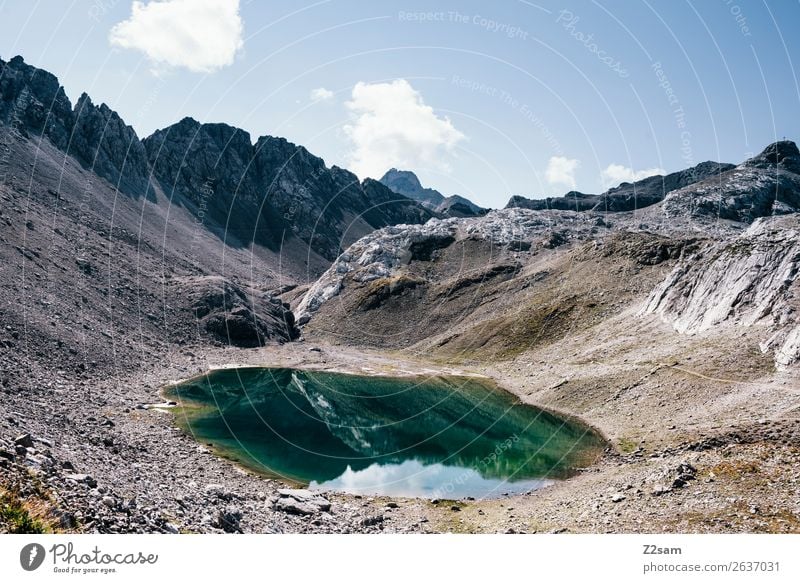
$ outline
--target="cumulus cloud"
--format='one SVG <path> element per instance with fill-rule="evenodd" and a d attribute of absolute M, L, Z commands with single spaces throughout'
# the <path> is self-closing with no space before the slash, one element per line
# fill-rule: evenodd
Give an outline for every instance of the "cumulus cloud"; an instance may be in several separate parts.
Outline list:
<path fill-rule="evenodd" d="M 575 173 L 580 165 L 579 159 L 572 159 L 562 156 L 554 156 L 549 159 L 545 175 L 547 182 L 553 185 L 564 185 L 574 190 L 576 186 Z"/>
<path fill-rule="evenodd" d="M 425 104 L 421 95 L 405 80 L 401 79 L 388 83 L 369 84 L 360 82 L 353 88 L 351 99 L 346 105 L 354 115 L 354 120 L 343 129 L 354 145 L 348 161 L 350 169 L 360 176 L 378 178 L 391 167 L 405 168 L 434 167 L 441 171 L 449 171 L 447 157 L 452 155 L 455 145 L 466 137 L 455 128 L 448 118 L 437 116 L 431 107 Z"/>
<path fill-rule="evenodd" d="M 334 92 L 322 87 L 314 89 L 310 92 L 310 96 L 313 101 L 322 101 L 332 99 L 334 96 Z"/>
<path fill-rule="evenodd" d="M 145 54 L 157 68 L 183 67 L 195 72 L 211 72 L 232 64 L 237 53 L 242 47 L 243 24 L 239 12 L 239 0 L 152 0 L 148 2 L 133 1 L 130 18 L 113 26 L 109 34 L 109 41 L 113 46 L 137 50 Z"/>
<path fill-rule="evenodd" d="M 664 169 L 655 167 L 638 171 L 634 171 L 632 168 L 617 164 L 610 164 L 606 169 L 601 172 L 601 182 L 605 188 L 607 188 L 618 185 L 623 182 L 633 182 L 650 176 L 667 174 Z"/>

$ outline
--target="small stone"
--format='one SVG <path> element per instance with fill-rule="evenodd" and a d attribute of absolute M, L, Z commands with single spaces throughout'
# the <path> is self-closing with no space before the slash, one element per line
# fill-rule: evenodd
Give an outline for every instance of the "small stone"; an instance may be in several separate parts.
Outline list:
<path fill-rule="evenodd" d="M 115 499 L 113 497 L 109 496 L 104 496 L 101 501 L 103 505 L 107 506 L 109 508 L 115 508 L 117 504 Z"/>
<path fill-rule="evenodd" d="M 620 492 L 616 493 L 611 497 L 611 501 L 615 503 L 618 503 L 623 501 L 627 498 L 626 497 L 625 495 Z"/>
<path fill-rule="evenodd" d="M 234 506 L 229 506 L 224 509 L 219 510 L 212 525 L 225 531 L 230 533 L 235 532 L 240 532 L 240 522 L 242 517 L 242 513 L 240 509 Z"/>
<path fill-rule="evenodd" d="M 653 489 L 652 491 L 652 495 L 655 496 L 659 496 L 667 493 L 671 491 L 671 488 L 665 485 L 661 484 L 657 484 Z"/>
<path fill-rule="evenodd" d="M 95 488 L 97 485 L 97 481 L 91 476 L 87 474 L 69 474 L 64 477 L 79 483 L 83 483 L 87 484 L 91 488 Z"/>
<path fill-rule="evenodd" d="M 365 517 L 361 520 L 361 525 L 366 527 L 373 526 L 380 524 L 384 521 L 384 517 L 379 514 L 375 514 L 377 515 L 373 515 Z"/>
<path fill-rule="evenodd" d="M 77 521 L 76 517 L 72 514 L 68 512 L 61 512 L 58 517 L 59 525 L 62 529 L 73 529 L 77 527 Z"/>
<path fill-rule="evenodd" d="M 35 445 L 32 437 L 29 433 L 25 433 L 18 436 L 14 439 L 14 444 L 20 446 L 27 448 L 31 448 Z"/>

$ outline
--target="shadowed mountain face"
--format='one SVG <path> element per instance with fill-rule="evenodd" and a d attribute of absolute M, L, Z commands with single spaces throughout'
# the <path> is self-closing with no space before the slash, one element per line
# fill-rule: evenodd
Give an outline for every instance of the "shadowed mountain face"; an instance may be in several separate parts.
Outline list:
<path fill-rule="evenodd" d="M 454 195 L 446 197 L 436 190 L 423 187 L 415 174 L 410 171 L 403 171 L 392 168 L 380 179 L 381 183 L 397 193 L 419 202 L 427 208 L 445 217 L 460 217 L 479 216 L 486 213 L 488 209 L 483 209 L 462 196 Z"/>
<path fill-rule="evenodd" d="M 26 64 L 21 57 L 16 57 L 6 63 L 0 59 L 0 122 L 26 137 L 46 138 L 61 151 L 72 156 L 84 166 L 117 187 L 120 191 L 132 196 L 146 195 L 148 191 L 148 166 L 143 146 L 133 130 L 105 105 L 95 106 L 84 92 L 73 109 L 57 78 L 49 73 Z"/>
<path fill-rule="evenodd" d="M 349 243 L 381 226 L 422 222 L 433 216 L 426 208 L 372 180 L 361 182 L 347 170 L 326 167 L 323 160 L 281 138 L 261 137 L 254 143 L 245 131 L 223 124 L 203 124 L 188 118 L 143 140 L 109 106 L 96 104 L 84 93 L 73 107 L 56 77 L 16 57 L 0 65 L 0 297 L 9 299 L 0 309 L 0 327 L 11 335 L 0 339 L 0 355 L 15 371 L 50 366 L 87 375 L 93 366 L 135 368 L 143 353 L 161 356 L 168 347 L 192 342 L 252 346 L 293 340 L 299 335 L 290 308 L 277 294 L 321 273 Z"/>
<path fill-rule="evenodd" d="M 248 132 L 223 124 L 201 124 L 189 117 L 142 140 L 105 104 L 96 107 L 84 93 L 73 108 L 54 75 L 26 64 L 20 56 L 6 63 L 0 60 L 0 121 L 24 137 L 44 138 L 127 196 L 154 198 L 156 188 L 164 192 L 173 202 L 191 210 L 207 228 L 233 247 L 256 243 L 277 251 L 288 239 L 294 239 L 329 262 L 352 241 L 376 228 L 398 223 L 420 223 L 431 217 L 431 211 L 373 181 L 362 184 L 354 174 L 339 168 L 327 168 L 323 160 L 281 138 L 265 136 L 252 143 Z"/>
<path fill-rule="evenodd" d="M 327 168 L 322 159 L 282 138 L 264 136 L 253 145 L 248 132 L 223 124 L 201 124 L 189 117 L 172 126 L 158 131 L 143 141 L 155 177 L 169 197 L 177 195 L 206 210 L 207 217 L 223 229 L 227 244 L 240 245 L 253 241 L 277 250 L 286 238 L 297 237 L 325 259 L 333 260 L 349 242 L 375 228 L 398 223 L 420 223 L 433 215 L 420 205 L 371 180 L 361 183 L 353 173 L 337 167 Z"/>
<path fill-rule="evenodd" d="M 653 176 L 631 183 L 625 182 L 599 195 L 571 191 L 561 197 L 550 197 L 542 199 L 530 199 L 520 196 L 512 196 L 505 208 L 525 208 L 533 210 L 544 210 L 548 209 L 582 211 L 618 212 L 631 211 L 644 208 L 662 201 L 670 192 L 701 181 L 718 177 L 723 173 L 734 168 L 735 165 L 708 161 L 701 163 L 691 168 L 666 175 Z"/>

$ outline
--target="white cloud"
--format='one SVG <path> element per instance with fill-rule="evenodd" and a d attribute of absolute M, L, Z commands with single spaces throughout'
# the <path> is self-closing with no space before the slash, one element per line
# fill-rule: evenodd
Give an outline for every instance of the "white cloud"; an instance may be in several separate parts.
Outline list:
<path fill-rule="evenodd" d="M 344 131 L 353 143 L 354 148 L 349 157 L 349 168 L 359 176 L 378 178 L 391 167 L 405 168 L 434 167 L 442 171 L 448 171 L 447 157 L 452 153 L 457 143 L 466 137 L 451 122 L 447 117 L 438 117 L 430 106 L 425 104 L 421 95 L 406 80 L 401 79 L 388 83 L 369 84 L 360 82 L 353 88 L 351 100 L 346 104 L 356 117 L 352 123 L 345 126 Z"/>
<path fill-rule="evenodd" d="M 575 173 L 580 165 L 579 159 L 571 159 L 561 156 L 554 156 L 549 159 L 545 175 L 547 182 L 553 185 L 564 185 L 572 189 L 576 188 Z"/>
<path fill-rule="evenodd" d="M 606 169 L 601 172 L 601 182 L 604 188 L 608 188 L 618 185 L 623 182 L 633 182 L 654 175 L 663 175 L 667 173 L 664 169 L 656 167 L 638 171 L 635 171 L 631 168 L 617 164 L 610 164 Z"/>
<path fill-rule="evenodd" d="M 131 17 L 115 25 L 108 34 L 111 45 L 143 52 L 157 68 L 183 67 L 195 72 L 211 72 L 232 64 L 237 53 L 242 47 L 243 24 L 239 12 L 239 0 L 153 0 L 149 2 L 133 1 Z"/>
<path fill-rule="evenodd" d="M 322 87 L 314 89 L 310 92 L 310 98 L 314 101 L 322 101 L 332 99 L 334 96 L 334 92 Z"/>

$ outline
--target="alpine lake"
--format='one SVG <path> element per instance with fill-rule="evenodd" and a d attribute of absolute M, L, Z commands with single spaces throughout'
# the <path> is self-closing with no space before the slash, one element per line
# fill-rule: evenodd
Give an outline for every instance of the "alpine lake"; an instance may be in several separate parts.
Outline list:
<path fill-rule="evenodd" d="M 518 398 L 481 378 L 454 376 L 397 377 L 357 375 L 301 369 L 248 367 L 217 370 L 168 388 L 168 395 L 181 403 L 175 410 L 177 423 L 200 442 L 211 446 L 216 453 L 234 460 L 253 471 L 315 490 L 370 495 L 453 499 L 466 498 L 490 498 L 529 492 L 564 479 L 597 459 L 605 444 L 600 435 L 584 424 L 523 403 Z"/>

